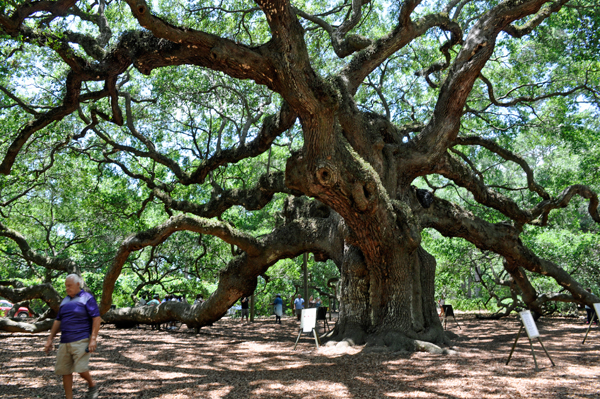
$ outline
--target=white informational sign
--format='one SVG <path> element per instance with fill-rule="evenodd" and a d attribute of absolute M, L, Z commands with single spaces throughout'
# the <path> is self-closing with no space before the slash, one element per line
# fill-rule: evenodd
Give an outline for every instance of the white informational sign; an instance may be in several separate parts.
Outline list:
<path fill-rule="evenodd" d="M 597 315 L 596 318 L 597 321 L 600 317 L 600 303 L 594 303 L 593 305 L 595 309 L 596 315 Z"/>
<path fill-rule="evenodd" d="M 312 332 L 316 325 L 316 316 L 317 308 L 310 308 L 308 309 L 303 309 L 301 315 L 301 328 L 303 332 Z"/>
<path fill-rule="evenodd" d="M 530 310 L 527 310 L 519 312 L 520 315 L 528 336 L 531 339 L 539 337 L 540 335 Z"/>

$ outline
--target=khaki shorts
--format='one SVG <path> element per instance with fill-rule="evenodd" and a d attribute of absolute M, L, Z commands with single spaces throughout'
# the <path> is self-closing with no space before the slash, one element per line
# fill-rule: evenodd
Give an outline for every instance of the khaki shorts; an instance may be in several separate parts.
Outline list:
<path fill-rule="evenodd" d="M 89 343 L 89 338 L 69 343 L 60 343 L 57 355 L 55 369 L 55 374 L 60 375 L 68 375 L 74 372 L 83 373 L 89 370 L 89 365 L 90 353 L 85 351 Z"/>

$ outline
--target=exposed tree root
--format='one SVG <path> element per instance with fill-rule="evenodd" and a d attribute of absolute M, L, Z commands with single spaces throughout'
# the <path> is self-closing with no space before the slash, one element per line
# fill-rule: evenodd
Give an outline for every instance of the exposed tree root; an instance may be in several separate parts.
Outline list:
<path fill-rule="evenodd" d="M 369 334 L 359 329 L 346 330 L 343 334 L 337 334 L 333 331 L 321 337 L 326 340 L 325 346 L 347 347 L 364 345 L 364 351 L 380 353 L 387 352 L 400 352 L 407 353 L 421 351 L 436 354 L 456 354 L 456 351 L 445 347 L 450 344 L 451 335 L 443 331 L 435 329 L 431 329 L 426 333 L 419 336 L 420 339 L 412 338 L 403 333 L 396 331 L 390 331 L 374 334 Z"/>

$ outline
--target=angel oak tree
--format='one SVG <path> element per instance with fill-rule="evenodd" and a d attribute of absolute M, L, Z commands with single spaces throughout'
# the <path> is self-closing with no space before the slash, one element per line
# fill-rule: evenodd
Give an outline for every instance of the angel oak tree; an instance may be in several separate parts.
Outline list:
<path fill-rule="evenodd" d="M 0 171 L 8 180 L 15 168 L 31 177 L 12 198 L 17 202 L 56 166 L 54 159 L 69 151 L 86 162 L 112 166 L 116 173 L 150 193 L 139 213 L 150 202 L 164 205 L 162 223 L 122 239 L 104 278 L 101 306 L 105 321 L 158 322 L 177 319 L 197 328 L 219 319 L 238 298 L 253 292 L 259 276 L 279 260 L 311 251 L 317 260 L 333 259 L 341 274 L 341 312 L 333 339 L 411 349 L 417 341 L 446 342 L 434 305 L 435 259 L 420 246 L 422 229 L 431 228 L 448 237 L 461 237 L 480 248 L 500 254 L 527 307 L 542 312 L 545 301 L 559 300 L 590 304 L 598 300 L 558 265 L 533 253 L 520 239 L 526 225 L 546 225 L 550 211 L 567 206 L 575 195 L 589 200 L 589 215 L 599 224 L 598 199 L 593 187 L 573 184 L 554 196 L 537 182 L 525 157 L 501 145 L 504 130 L 494 125 L 486 111 L 496 110 L 496 121 L 510 120 L 510 109 L 531 110 L 553 98 L 590 99 L 591 107 L 597 106 L 597 67 L 580 68 L 568 82 L 511 68 L 510 64 L 540 30 L 560 27 L 562 15 L 594 13 L 598 6 L 592 1 L 505 0 L 498 1 L 451 0 L 444 2 L 354 0 L 321 5 L 299 2 L 258 0 L 254 3 L 189 1 L 148 3 L 143 0 L 5 2 L 0 9 L 0 29 L 5 57 L 20 73 L 3 68 L 3 112 L 21 123 L 2 142 L 3 155 Z M 155 308 L 129 308 L 109 311 L 115 284 L 132 252 L 164 243 L 178 230 L 215 236 L 236 247 L 236 253 L 221 274 L 217 290 L 202 306 L 171 303 Z M 301 133 L 302 147 L 286 156 L 285 172 L 267 170 L 252 188 L 223 188 L 213 176 L 225 167 L 273 151 L 294 128 Z M 221 218 L 234 205 L 250 211 L 265 208 L 279 192 L 287 194 L 282 223 L 258 238 Z M 519 166 L 528 197 L 520 199 L 507 190 L 489 185 L 468 155 L 483 151 Z M 433 186 L 427 191 L 413 186 L 434 177 L 452 184 L 505 220 L 480 217 Z M 29 248 L 25 236 L 11 229 L 9 216 L 0 234 L 17 243 L 25 260 L 55 270 L 76 270 L 77 261 L 59 263 L 59 255 L 43 257 Z M 53 64 L 59 72 L 52 79 L 52 98 L 44 101 L 25 90 L 27 77 L 48 66 Z M 190 88 L 200 71 L 209 71 L 210 88 L 182 90 L 170 98 L 177 111 L 156 104 L 185 75 Z M 537 294 L 525 271 L 553 277 L 566 291 L 555 296 Z M 220 104 L 199 104 L 218 90 L 226 90 L 239 100 L 239 109 L 226 99 Z M 183 191 L 194 186 L 211 188 L 210 198 L 201 201 Z M 200 132 L 194 118 L 217 120 L 219 125 Z M 152 91 L 157 75 L 172 81 L 162 92 Z M 15 296 L 16 288 L 1 286 L 0 295 Z M 259 105 L 247 87 L 269 99 Z M 168 125 L 158 116 L 169 111 L 172 117 Z M 32 166 L 34 151 L 44 155 Z M 268 116 L 263 115 L 277 104 L 279 110 Z M 4 207 L 15 205 L 4 195 Z M 185 114 L 199 112 L 183 122 Z M 494 89 L 507 94 L 497 98 Z M 42 57 L 36 62 L 22 57 Z"/>

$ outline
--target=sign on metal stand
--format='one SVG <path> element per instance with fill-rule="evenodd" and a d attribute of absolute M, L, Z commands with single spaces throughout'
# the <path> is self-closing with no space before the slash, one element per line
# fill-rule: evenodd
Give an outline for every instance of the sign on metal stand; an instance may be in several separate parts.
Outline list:
<path fill-rule="evenodd" d="M 508 365 L 511 359 L 513 353 L 516 347 L 518 339 L 519 339 L 522 332 L 523 328 L 525 328 L 528 338 L 535 365 L 535 371 L 539 371 L 538 365 L 533 346 L 532 339 L 537 338 L 544 351 L 550 360 L 553 367 L 555 366 L 553 361 L 542 342 L 540 335 L 530 310 L 526 310 L 519 313 L 521 318 L 521 326 L 515 340 L 508 358 L 506 365 Z"/>
<path fill-rule="evenodd" d="M 314 336 L 317 348 L 319 348 L 320 342 L 318 335 L 315 329 L 316 325 L 317 308 L 311 308 L 309 309 L 302 309 L 301 316 L 301 323 L 297 339 L 295 343 L 294 350 L 296 349 L 299 340 L 302 333 L 305 332 L 309 333 L 312 332 Z"/>
<path fill-rule="evenodd" d="M 458 323 L 454 314 L 452 305 L 442 305 L 443 314 L 443 318 L 442 322 L 444 330 L 446 330 L 446 325 L 448 317 L 452 316 L 459 329 L 461 329 L 460 325 Z"/>
<path fill-rule="evenodd" d="M 317 322 L 320 320 L 324 321 L 323 322 L 323 331 L 329 331 L 329 326 L 327 320 L 327 313 L 328 307 L 324 307 L 322 306 L 317 308 L 316 318 Z"/>
<path fill-rule="evenodd" d="M 600 303 L 594 303 L 593 306 L 595 311 L 589 323 L 589 325 L 584 338 L 582 342 L 582 344 L 584 344 L 586 340 L 590 330 L 594 321 L 594 320 L 598 320 L 600 313 Z"/>

